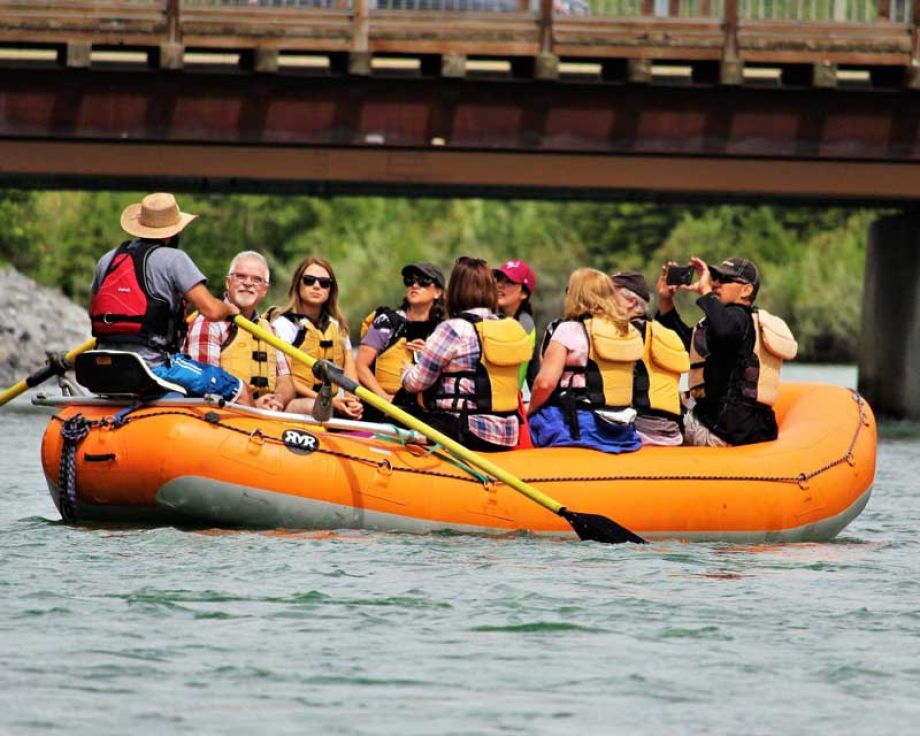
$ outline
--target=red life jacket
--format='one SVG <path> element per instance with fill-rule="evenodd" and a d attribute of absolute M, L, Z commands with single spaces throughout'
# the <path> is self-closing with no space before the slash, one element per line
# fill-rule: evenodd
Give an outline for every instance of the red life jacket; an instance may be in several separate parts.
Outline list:
<path fill-rule="evenodd" d="M 178 348 L 185 328 L 184 301 L 177 310 L 171 309 L 168 301 L 151 293 L 146 278 L 146 264 L 149 257 L 157 248 L 164 247 L 160 241 L 127 241 L 117 249 L 91 300 L 90 309 L 93 336 L 108 343 L 127 343 L 144 344 L 154 348 L 175 352 Z M 137 243 L 136 247 L 128 248 L 133 243 Z"/>

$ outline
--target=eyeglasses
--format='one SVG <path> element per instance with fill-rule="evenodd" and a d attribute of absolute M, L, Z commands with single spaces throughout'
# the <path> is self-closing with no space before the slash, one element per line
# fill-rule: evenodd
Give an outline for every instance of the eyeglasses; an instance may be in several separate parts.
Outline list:
<path fill-rule="evenodd" d="M 408 275 L 403 277 L 403 282 L 406 287 L 410 287 L 415 284 L 422 288 L 430 287 L 434 282 L 432 278 L 420 275 Z"/>
<path fill-rule="evenodd" d="M 251 284 L 257 286 L 267 285 L 268 280 L 259 276 L 234 272 L 228 274 L 230 278 L 245 284 Z"/>
<path fill-rule="evenodd" d="M 321 289 L 330 289 L 334 282 L 333 278 L 325 277 L 319 277 L 311 275 L 302 275 L 301 280 L 302 284 L 309 287 L 318 283 Z"/>

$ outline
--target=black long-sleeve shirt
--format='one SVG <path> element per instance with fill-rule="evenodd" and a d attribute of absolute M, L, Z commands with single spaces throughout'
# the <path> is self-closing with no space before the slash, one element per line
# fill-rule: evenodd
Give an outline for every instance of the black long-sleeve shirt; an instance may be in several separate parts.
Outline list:
<path fill-rule="evenodd" d="M 738 445 L 775 439 L 777 430 L 774 415 L 770 407 L 742 397 L 741 386 L 732 384 L 741 380 L 740 366 L 743 359 L 754 349 L 752 307 L 740 304 L 722 304 L 713 292 L 696 300 L 705 315 L 708 348 L 710 352 L 704 370 L 705 397 L 698 400 L 693 412 L 700 422 L 729 444 Z M 689 352 L 693 329 L 681 320 L 676 308 L 664 314 L 657 313 L 656 320 L 678 333 Z"/>

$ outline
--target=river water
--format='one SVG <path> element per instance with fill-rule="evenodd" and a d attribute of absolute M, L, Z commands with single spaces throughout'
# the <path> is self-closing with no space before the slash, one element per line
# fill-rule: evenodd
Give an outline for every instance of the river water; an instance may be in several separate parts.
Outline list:
<path fill-rule="evenodd" d="M 826 544 L 756 545 L 656 543 L 643 548 L 521 538 L 499 539 L 344 532 L 317 533 L 197 532 L 173 529 L 71 528 L 62 524 L 47 494 L 38 456 L 40 438 L 50 410 L 31 406 L 24 396 L 1 410 L 0 457 L 4 489 L 0 508 L 0 733 L 135 734 L 186 733 L 252 734 L 713 733 L 916 733 L 920 723 L 920 494 L 920 436 L 915 427 L 889 427 L 881 443 L 875 491 L 865 512 L 837 540 Z M 785 377 L 853 384 L 853 369 L 790 366 Z"/>

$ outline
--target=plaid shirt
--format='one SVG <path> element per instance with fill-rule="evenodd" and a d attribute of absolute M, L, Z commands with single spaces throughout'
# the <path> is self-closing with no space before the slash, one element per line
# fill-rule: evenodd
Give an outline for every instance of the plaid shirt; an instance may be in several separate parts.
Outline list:
<path fill-rule="evenodd" d="M 403 375 L 403 387 L 410 392 L 419 392 L 429 388 L 439 380 L 443 380 L 446 388 L 452 391 L 456 382 L 460 381 L 459 390 L 472 395 L 475 383 L 470 379 L 440 378 L 442 372 L 473 371 L 479 363 L 480 355 L 479 343 L 474 326 L 465 320 L 456 318 L 441 323 L 427 340 L 424 348 L 418 355 L 416 364 Z M 516 416 L 501 416 L 486 414 L 473 414 L 468 417 L 469 430 L 480 439 L 498 445 L 513 447 L 518 443 L 519 422 Z M 475 308 L 466 312 L 484 318 L 498 319 L 487 308 Z M 437 399 L 436 406 L 440 409 L 456 412 L 450 399 Z M 475 410 L 475 401 L 469 401 L 470 408 Z"/>
<path fill-rule="evenodd" d="M 214 366 L 220 366 L 221 348 L 228 336 L 231 324 L 226 321 L 211 321 L 199 314 L 194 321 L 188 331 L 184 345 L 184 351 L 191 359 Z M 276 376 L 290 376 L 291 372 L 285 354 L 280 351 L 276 351 L 277 361 Z M 259 316 L 256 312 L 250 321 L 258 322 Z"/>

